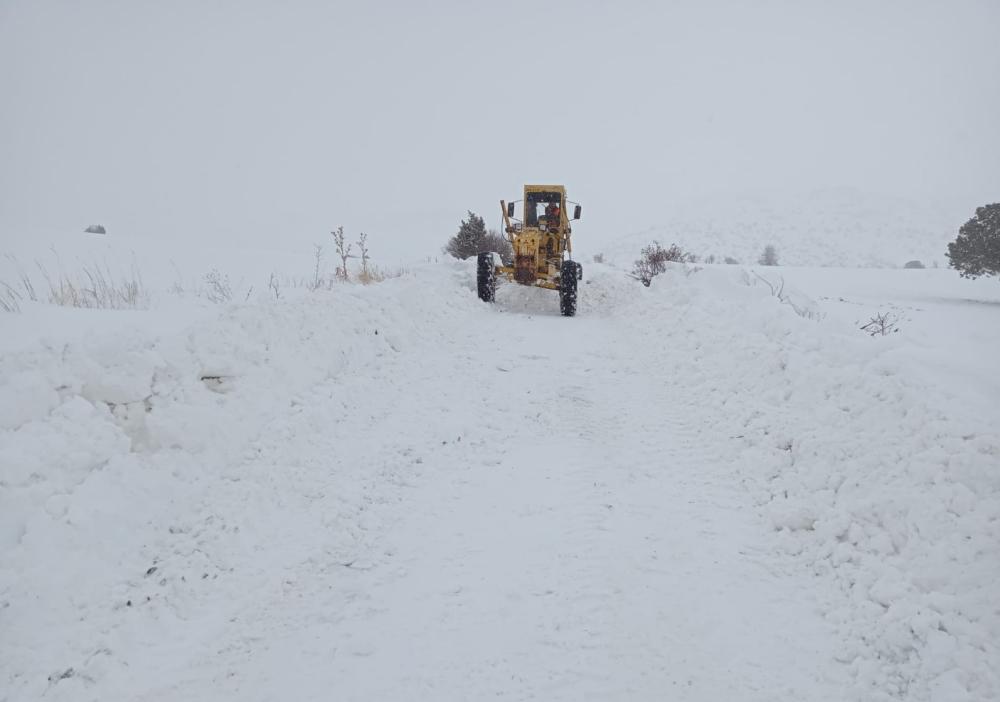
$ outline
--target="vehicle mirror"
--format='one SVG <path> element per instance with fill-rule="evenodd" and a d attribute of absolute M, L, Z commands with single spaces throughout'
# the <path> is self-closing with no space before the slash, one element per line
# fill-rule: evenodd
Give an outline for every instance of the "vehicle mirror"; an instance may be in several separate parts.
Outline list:
<path fill-rule="evenodd" d="M 574 211 L 574 220 L 577 220 L 581 218 L 581 215 L 582 209 L 581 205 L 576 205 Z"/>
<path fill-rule="evenodd" d="M 512 218 L 513 217 L 514 217 L 515 206 L 515 202 L 511 202 L 507 203 L 507 216 Z"/>

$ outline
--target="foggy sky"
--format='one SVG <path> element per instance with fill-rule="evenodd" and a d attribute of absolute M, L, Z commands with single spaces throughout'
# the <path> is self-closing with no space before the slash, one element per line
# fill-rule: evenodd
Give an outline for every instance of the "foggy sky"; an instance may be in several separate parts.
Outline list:
<path fill-rule="evenodd" d="M 338 225 L 367 232 L 380 254 L 435 255 L 469 208 L 497 226 L 500 198 L 516 198 L 523 182 L 564 183 L 585 211 L 576 235 L 605 238 L 658 224 L 675 205 L 689 198 L 753 187 L 787 191 L 844 185 L 938 203 L 970 216 L 975 206 L 1000 199 L 1000 0 L 945 2 L 381 2 L 62 2 L 0 0 L 0 247 L 8 242 L 103 222 L 112 235 L 304 247 Z"/>

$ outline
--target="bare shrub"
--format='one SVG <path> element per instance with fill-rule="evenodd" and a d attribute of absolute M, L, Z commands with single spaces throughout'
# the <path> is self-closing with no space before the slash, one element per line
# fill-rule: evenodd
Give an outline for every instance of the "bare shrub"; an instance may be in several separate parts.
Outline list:
<path fill-rule="evenodd" d="M 635 261 L 632 275 L 648 287 L 654 277 L 661 274 L 666 270 L 668 262 L 688 263 L 694 261 L 695 257 L 685 252 L 678 246 L 673 243 L 669 249 L 664 249 L 657 241 L 653 241 L 641 250 L 641 257 Z"/>
<path fill-rule="evenodd" d="M 871 336 L 886 336 L 890 334 L 899 332 L 898 323 L 900 318 L 891 312 L 882 313 L 880 312 L 871 318 L 859 328 Z"/>
<path fill-rule="evenodd" d="M 206 286 L 206 296 L 212 303 L 218 303 L 231 302 L 233 295 L 232 288 L 228 276 L 221 273 L 215 268 L 214 268 L 204 275 L 204 282 Z"/>
<path fill-rule="evenodd" d="M 822 319 L 824 315 L 818 310 L 813 302 L 799 293 L 790 293 L 785 290 L 785 282 L 782 276 L 776 284 L 753 271 L 755 278 L 763 283 L 769 288 L 771 295 L 781 303 L 790 306 L 797 315 L 806 319 L 817 320 Z M 745 271 L 742 271 L 744 282 L 753 286 L 754 282 Z"/>
<path fill-rule="evenodd" d="M 782 276 L 777 283 L 773 283 L 769 280 L 760 275 L 754 271 L 753 274 L 756 278 L 765 284 L 769 289 L 772 296 L 781 300 L 784 292 L 785 283 Z M 746 273 L 744 270 L 743 274 L 745 277 Z"/>
<path fill-rule="evenodd" d="M 337 253 L 341 260 L 341 266 L 337 268 L 335 275 L 339 279 L 345 281 L 349 280 L 349 274 L 347 266 L 347 261 L 351 256 L 352 244 L 346 241 L 346 237 L 343 226 L 339 226 L 336 231 L 330 232 L 333 237 Z"/>
<path fill-rule="evenodd" d="M 514 255 L 512 244 L 506 236 L 491 228 L 481 242 L 479 253 L 494 252 L 499 255 L 504 265 L 513 265 Z"/>
<path fill-rule="evenodd" d="M 323 282 L 321 272 L 321 267 L 323 252 L 323 246 L 316 244 L 314 246 L 314 260 L 315 258 L 313 277 L 312 281 L 309 286 L 310 290 L 314 291 L 320 288 Z"/>
<path fill-rule="evenodd" d="M 360 279 L 362 283 L 366 283 L 371 282 L 370 277 L 371 273 L 369 269 L 369 250 L 367 247 L 367 235 L 363 232 L 361 232 L 357 243 L 360 254 L 361 264 Z"/>

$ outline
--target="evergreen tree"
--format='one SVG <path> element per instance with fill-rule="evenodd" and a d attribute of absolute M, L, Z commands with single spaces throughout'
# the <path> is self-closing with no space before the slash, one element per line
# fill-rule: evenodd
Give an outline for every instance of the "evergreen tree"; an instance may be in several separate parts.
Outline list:
<path fill-rule="evenodd" d="M 445 248 L 445 252 L 459 259 L 464 259 L 486 252 L 497 252 L 507 266 L 513 262 L 513 250 L 511 244 L 505 236 L 494 230 L 487 230 L 483 218 L 469 210 L 467 219 L 462 220 L 458 231 L 449 241 Z"/>
<path fill-rule="evenodd" d="M 486 227 L 483 218 L 468 210 L 468 218 L 462 220 L 458 231 L 449 241 L 445 248 L 446 252 L 459 259 L 465 259 L 480 253 L 482 244 L 487 235 Z"/>
<path fill-rule="evenodd" d="M 950 261 L 950 266 L 960 271 L 961 277 L 976 278 L 982 275 L 1000 275 L 1000 203 L 994 203 L 977 208 L 975 216 L 962 226 L 955 241 L 948 244 L 947 255 Z"/>
<path fill-rule="evenodd" d="M 773 245 L 767 245 L 761 255 L 758 261 L 759 264 L 765 266 L 778 266 L 778 258 L 776 250 Z"/>

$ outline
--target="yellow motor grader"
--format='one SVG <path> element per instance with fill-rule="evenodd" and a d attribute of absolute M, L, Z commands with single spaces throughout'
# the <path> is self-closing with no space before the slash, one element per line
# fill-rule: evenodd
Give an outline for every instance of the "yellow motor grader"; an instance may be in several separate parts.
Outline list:
<path fill-rule="evenodd" d="M 582 279 L 582 265 L 572 260 L 571 237 L 572 230 L 567 210 L 568 205 L 573 205 L 572 220 L 580 219 L 582 206 L 567 200 L 565 187 L 560 185 L 525 185 L 521 219 L 515 217 L 517 201 L 511 202 L 500 201 L 506 235 L 512 246 L 514 255 L 512 265 L 497 265 L 492 253 L 479 253 L 477 269 L 478 296 L 485 302 L 494 302 L 497 279 L 503 277 L 512 282 L 555 290 L 559 292 L 561 313 L 565 316 L 575 316 L 577 301 L 577 282 Z"/>

